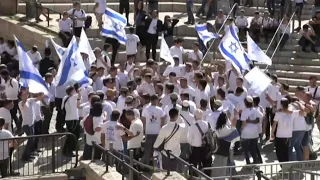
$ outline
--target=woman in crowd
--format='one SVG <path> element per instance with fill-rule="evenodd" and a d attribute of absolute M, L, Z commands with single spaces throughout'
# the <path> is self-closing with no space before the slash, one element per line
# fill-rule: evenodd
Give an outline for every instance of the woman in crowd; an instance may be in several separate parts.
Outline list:
<path fill-rule="evenodd" d="M 163 30 L 165 39 L 168 45 L 168 47 L 170 47 L 174 45 L 173 40 L 173 34 L 174 28 L 177 24 L 180 21 L 176 19 L 170 19 L 172 18 L 168 15 L 167 14 L 164 18 Z"/>
<path fill-rule="evenodd" d="M 136 13 L 135 19 L 136 33 L 139 37 L 141 45 L 144 46 L 146 45 L 146 37 L 145 39 L 146 33 L 145 19 L 147 16 L 146 10 L 145 12 L 144 9 L 143 1 L 141 0 L 139 1 L 138 2 L 136 11 L 135 15 Z"/>

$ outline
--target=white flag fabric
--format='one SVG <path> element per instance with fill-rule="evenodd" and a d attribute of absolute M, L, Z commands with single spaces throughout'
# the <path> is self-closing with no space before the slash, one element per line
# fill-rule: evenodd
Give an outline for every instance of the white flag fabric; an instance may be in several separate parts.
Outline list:
<path fill-rule="evenodd" d="M 249 86 L 250 94 L 254 94 L 258 96 L 260 96 L 263 91 L 268 87 L 272 80 L 262 71 L 257 67 L 255 67 L 247 73 L 244 77 L 246 81 L 250 84 Z"/>
<path fill-rule="evenodd" d="M 247 33 L 247 48 L 248 52 L 247 54 L 250 60 L 253 60 L 264 64 L 271 65 L 272 65 L 272 61 L 259 47 L 253 40 L 249 35 L 248 31 Z"/>
<path fill-rule="evenodd" d="M 88 55 L 88 58 L 91 65 L 95 60 L 96 62 L 96 58 L 91 47 L 90 43 L 86 34 L 86 33 L 82 27 L 82 31 L 80 37 L 79 45 L 79 49 L 80 53 L 84 53 Z"/>
<path fill-rule="evenodd" d="M 240 42 L 234 27 L 236 25 L 232 24 L 225 34 L 221 41 L 219 45 L 219 49 L 221 53 L 226 60 L 231 62 L 238 72 L 241 73 L 245 70 L 249 70 L 249 66 L 248 64 L 250 61 L 246 54 L 246 53 Z"/>
<path fill-rule="evenodd" d="M 79 83 L 81 87 L 86 87 L 89 83 L 88 72 L 87 72 L 83 61 L 81 55 L 79 51 L 78 44 L 74 35 L 69 45 L 62 58 L 57 74 L 56 78 L 56 82 L 55 82 L 57 86 L 70 85 L 74 85 L 75 83 Z"/>
<path fill-rule="evenodd" d="M 127 24 L 127 18 L 117 12 L 107 7 L 105 11 L 104 18 L 103 26 L 101 32 L 101 34 L 102 36 L 114 38 L 118 40 L 120 44 L 121 44 L 125 45 L 127 41 L 126 32 L 125 33 L 125 28 Z"/>
<path fill-rule="evenodd" d="M 32 61 L 25 51 L 23 46 L 19 40 L 14 36 L 15 41 L 18 55 L 19 63 L 20 81 L 19 83 L 24 85 L 28 87 L 30 93 L 38 93 L 43 92 L 46 96 L 48 93 L 48 88 L 44 80 L 41 76 L 37 68 L 34 66 Z"/>
<path fill-rule="evenodd" d="M 62 58 L 64 54 L 64 53 L 66 50 L 67 49 L 63 47 L 54 42 L 55 41 L 51 38 L 50 37 L 51 42 L 55 49 L 58 56 L 61 61 L 62 59 Z"/>
<path fill-rule="evenodd" d="M 161 58 L 168 62 L 173 66 L 174 65 L 174 61 L 172 56 L 170 52 L 170 50 L 168 46 L 164 37 L 164 34 L 162 33 L 161 41 L 160 52 L 160 58 Z"/>
<path fill-rule="evenodd" d="M 196 23 L 195 28 L 198 34 L 200 39 L 201 39 L 205 46 L 210 40 L 220 38 L 220 35 L 210 32 L 207 29 L 207 25 L 205 24 L 197 24 Z"/>

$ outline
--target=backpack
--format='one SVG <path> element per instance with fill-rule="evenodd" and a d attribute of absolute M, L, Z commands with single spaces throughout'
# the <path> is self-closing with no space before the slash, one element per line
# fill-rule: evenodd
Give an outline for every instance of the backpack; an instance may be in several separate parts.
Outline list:
<path fill-rule="evenodd" d="M 70 97 L 69 95 L 64 102 L 64 105 L 62 109 L 61 108 L 62 116 L 65 120 L 66 112 L 66 108 L 65 110 L 66 103 Z"/>
<path fill-rule="evenodd" d="M 92 23 L 92 17 L 88 15 L 87 14 L 86 20 L 84 22 L 84 30 L 85 30 L 91 27 Z M 72 14 L 73 17 L 76 10 L 74 7 Z M 82 15 L 85 13 L 83 9 L 81 9 Z"/>
<path fill-rule="evenodd" d="M 93 126 L 93 117 L 90 115 L 88 115 L 84 121 L 84 122 L 83 126 L 86 133 L 90 135 L 94 135 L 95 132 Z"/>
<path fill-rule="evenodd" d="M 10 78 L 9 83 L 12 88 L 13 88 L 12 82 L 12 78 Z M 0 85 L 2 82 L 2 78 L 0 78 Z M 20 85 L 20 84 L 19 83 L 19 85 Z"/>
<path fill-rule="evenodd" d="M 204 147 L 206 152 L 206 156 L 210 156 L 214 153 L 219 149 L 219 141 L 218 137 L 216 133 L 212 131 L 210 123 L 208 123 L 208 131 L 205 133 L 204 134 L 200 127 L 198 123 L 194 124 L 196 125 L 201 134 L 202 138 L 202 147 Z"/>

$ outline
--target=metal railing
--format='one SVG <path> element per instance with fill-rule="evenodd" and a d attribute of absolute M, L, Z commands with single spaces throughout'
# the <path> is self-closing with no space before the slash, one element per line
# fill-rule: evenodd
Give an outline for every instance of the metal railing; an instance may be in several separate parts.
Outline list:
<path fill-rule="evenodd" d="M 105 168 L 106 173 L 109 172 L 109 166 L 113 167 L 115 163 L 119 168 L 116 170 L 120 171 L 123 180 L 125 179 L 125 173 L 123 172 L 124 168 L 130 169 L 129 170 L 129 180 L 132 180 L 134 175 L 136 175 L 139 179 L 146 180 L 150 180 L 150 178 L 145 175 L 140 171 L 135 168 L 134 166 L 141 166 L 150 170 L 154 170 L 156 168 L 145 165 L 138 161 L 133 158 L 133 150 L 129 150 L 130 157 L 124 154 L 113 149 L 113 145 L 111 142 L 109 145 L 109 150 L 103 147 L 95 142 L 92 142 L 94 148 L 96 148 L 102 151 L 103 156 L 102 160 L 104 161 L 106 170 Z M 93 158 L 94 156 L 94 150 L 92 156 Z M 96 159 L 92 158 L 92 162 Z"/>
<path fill-rule="evenodd" d="M 38 19 L 37 19 L 39 15 L 40 17 L 39 13 L 43 14 L 42 13 L 42 9 L 45 9 L 47 13 L 47 20 L 46 18 L 47 23 L 47 27 L 51 26 L 50 25 L 50 12 L 56 13 L 59 14 L 59 19 L 62 19 L 62 13 L 54 10 L 47 7 L 45 7 L 41 5 L 41 8 L 39 4 L 36 4 L 34 8 L 36 9 L 36 23 L 39 23 Z M 29 0 L 23 0 L 26 4 L 26 13 L 28 12 L 28 8 L 27 4 L 29 3 Z M 39 9 L 41 9 L 41 12 L 39 12 Z"/>
<path fill-rule="evenodd" d="M 220 34 L 224 28 L 225 25 L 229 17 L 233 15 L 231 14 L 236 12 L 233 12 L 238 8 L 238 4 L 236 2 L 232 7 L 223 23 L 220 28 L 217 32 L 217 34 Z M 206 53 L 204 54 L 203 59 L 202 59 L 200 64 L 202 64 L 203 60 L 205 59 L 214 43 L 216 42 L 216 39 L 214 39 L 210 44 L 208 48 L 207 49 Z M 215 59 L 216 49 L 217 51 L 216 47 L 213 52 L 213 59 Z"/>
<path fill-rule="evenodd" d="M 25 176 L 40 175 L 54 173 L 62 173 L 68 169 L 76 168 L 78 164 L 78 151 L 76 148 L 74 156 L 75 157 L 65 156 L 63 152 L 63 148 L 65 141 L 66 137 L 74 138 L 74 142 L 77 142 L 76 137 L 71 133 L 57 133 L 53 134 L 35 135 L 23 137 L 17 137 L 5 139 L 0 139 L 0 147 L 2 150 L 0 156 L 4 159 L 9 156 L 9 164 L 7 167 L 9 172 L 8 176 Z M 16 146 L 11 146 L 13 142 Z M 4 148 L 9 148 L 9 150 L 5 150 Z"/>
<path fill-rule="evenodd" d="M 319 176 L 320 170 L 320 160 L 313 161 L 296 161 L 277 163 L 270 163 L 250 165 L 238 166 L 232 166 L 210 167 L 201 169 L 206 171 L 210 170 L 212 173 L 210 178 L 217 179 L 230 179 L 237 178 L 244 179 L 251 178 L 255 179 L 256 176 L 258 180 L 282 180 L 287 179 L 292 180 L 296 179 L 305 180 L 316 180 Z M 228 172 L 222 176 L 220 172 Z M 316 177 L 315 179 L 311 178 Z"/>

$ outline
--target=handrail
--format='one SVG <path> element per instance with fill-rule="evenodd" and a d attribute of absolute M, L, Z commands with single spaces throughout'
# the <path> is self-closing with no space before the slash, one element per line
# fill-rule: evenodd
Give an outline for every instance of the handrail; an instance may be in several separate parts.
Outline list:
<path fill-rule="evenodd" d="M 46 20 L 47 22 L 47 27 L 51 26 L 50 25 L 50 11 L 54 13 L 60 14 L 59 15 L 59 19 L 62 19 L 62 13 L 54 10 L 47 7 L 41 6 L 41 8 L 43 8 L 47 10 L 47 16 L 48 16 Z M 36 14 L 37 16 L 39 12 L 38 11 L 38 7 L 36 7 Z M 27 4 L 29 1 L 27 0 L 22 0 Z M 40 23 L 39 22 L 36 18 L 36 23 Z M 38 6 L 38 4 L 35 5 Z M 27 9 L 27 6 L 26 7 Z M 27 13 L 27 10 L 26 11 Z"/>
<path fill-rule="evenodd" d="M 207 175 L 203 172 L 193 166 L 194 165 L 187 162 L 181 158 L 175 155 L 168 150 L 166 150 L 166 152 L 168 156 L 169 158 L 169 156 L 173 156 L 175 158 L 183 164 L 187 166 L 188 167 L 190 176 L 192 177 L 193 173 L 194 172 L 195 172 L 199 175 L 203 177 L 207 180 L 212 180 L 212 178 L 211 177 Z M 167 175 L 170 175 L 170 170 L 168 170 Z M 167 159 L 170 160 L 170 158 Z"/>
<path fill-rule="evenodd" d="M 220 28 L 217 33 L 218 35 L 224 28 L 224 26 L 228 19 L 231 15 L 236 8 L 237 10 L 238 5 L 239 4 L 235 3 L 232 8 L 229 12 L 221 27 Z M 211 43 L 207 49 L 207 50 L 202 59 L 200 63 L 201 65 L 202 63 L 210 50 L 216 39 L 214 39 Z M 216 51 L 214 51 L 213 56 L 215 56 Z M 206 44 L 205 45 L 206 47 Z"/>
<path fill-rule="evenodd" d="M 124 157 L 124 154 L 120 153 L 116 151 L 112 151 L 113 147 L 113 145 L 114 144 L 110 143 L 110 150 L 105 149 L 105 148 L 98 144 L 94 141 L 92 143 L 94 148 L 98 148 L 99 149 L 103 152 L 104 158 L 104 160 L 103 158 L 106 168 L 106 172 L 108 172 L 109 161 L 109 157 L 107 156 L 110 156 L 117 161 L 120 162 L 122 168 L 125 166 L 130 169 L 130 171 L 138 175 L 139 179 L 142 178 L 146 180 L 150 180 L 150 178 L 149 178 L 132 166 L 131 167 L 132 162 L 131 161 L 129 165 L 124 159 L 122 159 L 116 155 L 115 154 L 118 154 L 119 156 Z M 132 157 L 130 157 L 130 161 L 133 160 L 133 154 L 131 149 L 131 153 L 130 154 Z M 122 179 L 124 179 L 124 173 L 122 173 Z M 92 157 L 94 157 L 94 150 L 93 153 Z"/>

